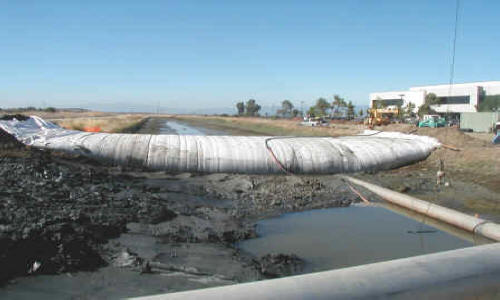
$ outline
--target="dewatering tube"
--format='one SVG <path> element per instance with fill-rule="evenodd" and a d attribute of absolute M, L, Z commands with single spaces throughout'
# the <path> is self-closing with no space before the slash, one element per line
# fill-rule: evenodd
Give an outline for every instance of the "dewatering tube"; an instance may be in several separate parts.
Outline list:
<path fill-rule="evenodd" d="M 487 245 L 472 247 L 449 251 L 346 268 L 289 277 L 212 288 L 142 297 L 135 299 L 150 300 L 166 299 L 170 300 L 199 299 L 211 300 L 228 299 L 285 299 L 289 300 L 308 299 L 441 299 L 497 298 L 500 293 L 500 287 L 498 283 L 500 278 L 500 244 L 496 243 Z"/>
<path fill-rule="evenodd" d="M 472 233 L 477 234 L 495 241 L 500 241 L 500 225 L 493 222 L 472 216 L 429 202 L 385 188 L 348 176 L 343 176 L 341 177 L 357 185 L 365 188 L 376 194 L 386 200 L 390 202 L 416 212 L 433 218 L 455 226 Z"/>
<path fill-rule="evenodd" d="M 435 138 L 391 132 L 368 131 L 361 135 L 342 137 L 272 137 L 250 136 L 199 136 L 95 133 L 67 130 L 33 115 L 26 121 L 10 120 L 0 121 L 0 128 L 13 136 L 24 144 L 36 147 L 81 154 L 117 165 L 142 167 L 147 169 L 174 172 L 220 173 L 281 174 L 285 173 L 304 174 L 332 174 L 395 168 L 425 159 L 440 144 Z"/>

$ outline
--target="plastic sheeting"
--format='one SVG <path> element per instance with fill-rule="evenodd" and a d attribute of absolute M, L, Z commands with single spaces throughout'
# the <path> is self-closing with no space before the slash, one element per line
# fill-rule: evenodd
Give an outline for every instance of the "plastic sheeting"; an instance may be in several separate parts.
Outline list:
<path fill-rule="evenodd" d="M 429 137 L 390 132 L 365 131 L 363 135 L 340 137 L 272 137 L 250 136 L 194 136 L 172 135 L 124 134 L 93 133 L 68 130 L 34 116 L 25 121 L 0 121 L 0 127 L 26 145 L 81 154 L 108 162 L 116 165 L 142 167 L 153 170 L 162 170 L 172 172 L 233 173 L 294 173 L 329 174 L 388 169 L 405 165 L 425 159 L 439 144 L 437 140 Z"/>

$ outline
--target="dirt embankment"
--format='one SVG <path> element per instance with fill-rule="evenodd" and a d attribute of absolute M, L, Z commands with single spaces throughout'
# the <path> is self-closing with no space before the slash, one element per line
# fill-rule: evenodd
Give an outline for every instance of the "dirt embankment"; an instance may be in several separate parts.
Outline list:
<path fill-rule="evenodd" d="M 434 151 L 427 159 L 418 163 L 398 169 L 381 172 L 374 174 L 359 174 L 361 178 L 390 188 L 408 193 L 422 199 L 438 203 L 448 207 L 460 210 L 469 214 L 477 214 L 500 222 L 500 148 L 483 139 L 478 139 L 462 132 L 456 128 L 416 128 L 412 126 L 399 124 L 381 127 L 376 129 L 406 132 L 421 135 L 435 137 L 442 143 L 459 149 L 459 151 L 451 150 L 443 147 Z M 436 175 L 441 159 L 444 163 L 445 179 L 450 186 L 436 185 Z"/>
<path fill-rule="evenodd" d="M 119 114 L 121 115 L 97 117 L 85 117 L 54 120 L 55 123 L 62 127 L 73 130 L 87 131 L 91 130 L 93 131 L 113 133 L 135 133 L 141 129 L 147 121 L 148 117 L 146 115 L 136 114 Z"/>

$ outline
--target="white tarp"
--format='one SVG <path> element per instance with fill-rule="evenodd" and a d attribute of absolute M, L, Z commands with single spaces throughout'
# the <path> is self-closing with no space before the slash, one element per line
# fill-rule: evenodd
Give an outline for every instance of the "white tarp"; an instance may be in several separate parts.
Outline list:
<path fill-rule="evenodd" d="M 388 169 L 406 165 L 424 159 L 440 144 L 435 138 L 391 132 L 366 131 L 361 135 L 335 138 L 331 137 L 273 137 L 251 136 L 199 136 L 95 133 L 67 130 L 33 115 L 27 121 L 9 120 L 0 121 L 0 128 L 7 132 L 26 145 L 82 154 L 118 165 L 143 167 L 154 170 L 163 170 L 172 172 L 233 173 L 282 173 L 286 171 L 293 173 L 318 173 L 329 174 Z"/>

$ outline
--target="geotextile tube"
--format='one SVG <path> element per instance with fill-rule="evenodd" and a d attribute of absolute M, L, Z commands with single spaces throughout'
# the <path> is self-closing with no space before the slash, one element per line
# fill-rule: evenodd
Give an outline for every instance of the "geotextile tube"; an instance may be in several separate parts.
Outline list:
<path fill-rule="evenodd" d="M 33 115 L 27 120 L 21 121 L 14 119 L 0 121 L 0 128 L 24 144 L 39 148 L 45 148 L 81 154 L 117 165 L 142 167 L 148 169 L 175 172 L 226 173 L 275 174 L 284 173 L 307 174 L 331 174 L 378 170 L 395 168 L 425 159 L 440 144 L 435 138 L 391 132 L 366 131 L 361 135 L 341 137 L 271 137 L 251 136 L 200 136 L 96 133 L 67 130 Z"/>

